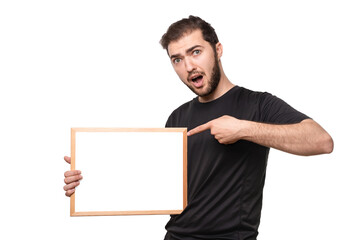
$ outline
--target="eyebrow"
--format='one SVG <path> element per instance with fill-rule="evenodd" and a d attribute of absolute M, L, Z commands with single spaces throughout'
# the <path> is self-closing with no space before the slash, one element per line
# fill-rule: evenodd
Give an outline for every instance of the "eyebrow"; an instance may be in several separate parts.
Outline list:
<path fill-rule="evenodd" d="M 195 48 L 202 47 L 201 45 L 196 45 L 186 50 L 186 54 L 187 54 L 193 51 Z M 179 58 L 177 57 L 181 56 L 181 54 L 175 54 L 170 56 L 171 59 L 175 58 Z"/>

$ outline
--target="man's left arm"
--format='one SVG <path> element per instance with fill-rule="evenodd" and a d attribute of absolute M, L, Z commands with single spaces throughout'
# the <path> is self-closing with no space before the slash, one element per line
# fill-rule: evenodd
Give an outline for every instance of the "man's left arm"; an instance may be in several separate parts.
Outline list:
<path fill-rule="evenodd" d="M 330 135 L 317 123 L 311 119 L 305 119 L 299 123 L 291 124 L 269 124 L 237 119 L 230 116 L 222 116 L 222 117 L 212 120 L 189 131 L 188 136 L 196 134 L 209 129 L 211 133 L 221 144 L 232 144 L 239 140 L 247 140 L 267 147 L 271 147 L 289 153 L 305 156 L 329 153 L 333 152 L 333 141 Z"/>

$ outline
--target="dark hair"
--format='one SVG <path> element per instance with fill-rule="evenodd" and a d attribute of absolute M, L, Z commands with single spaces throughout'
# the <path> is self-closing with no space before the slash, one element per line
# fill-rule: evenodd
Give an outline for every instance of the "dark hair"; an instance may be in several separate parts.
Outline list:
<path fill-rule="evenodd" d="M 172 41 L 176 41 L 180 39 L 184 34 L 191 33 L 192 31 L 200 29 L 202 33 L 204 40 L 210 43 L 215 51 L 215 46 L 219 41 L 214 28 L 208 23 L 203 20 L 199 17 L 194 16 L 190 15 L 189 18 L 184 18 L 170 25 L 166 33 L 161 37 L 160 43 L 164 49 L 168 50 L 168 46 Z"/>

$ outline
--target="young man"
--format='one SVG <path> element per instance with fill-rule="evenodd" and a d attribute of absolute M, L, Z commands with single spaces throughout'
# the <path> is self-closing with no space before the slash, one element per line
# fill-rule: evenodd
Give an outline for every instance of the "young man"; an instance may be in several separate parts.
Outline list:
<path fill-rule="evenodd" d="M 254 92 L 231 83 L 224 73 L 220 59 L 223 50 L 214 30 L 209 24 L 197 17 L 190 16 L 171 25 L 160 41 L 170 58 L 174 69 L 180 78 L 198 97 L 182 105 L 171 114 L 165 127 L 188 127 L 188 205 L 181 214 L 172 216 L 166 227 L 167 231 L 165 239 L 182 239 L 187 240 L 204 239 L 255 240 L 257 236 L 262 204 L 262 196 L 267 160 L 270 147 L 298 155 L 312 155 L 332 152 L 333 142 L 329 134 L 317 123 L 276 97 L 268 93 Z M 71 195 L 81 176 L 79 171 L 67 171 L 64 178 L 67 184 L 64 188 L 67 196 Z M 69 163 L 71 158 L 65 157 Z"/>

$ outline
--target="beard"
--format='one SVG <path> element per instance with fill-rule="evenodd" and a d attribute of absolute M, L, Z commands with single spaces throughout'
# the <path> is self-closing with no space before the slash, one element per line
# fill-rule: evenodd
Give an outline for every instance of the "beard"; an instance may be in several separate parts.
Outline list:
<path fill-rule="evenodd" d="M 190 89 L 192 91 L 197 95 L 201 97 L 205 97 L 213 93 L 216 89 L 220 81 L 221 76 L 219 63 L 217 54 L 215 51 L 215 58 L 214 65 L 212 71 L 210 80 L 207 87 L 204 92 L 200 93 L 193 87 L 191 85 L 187 85 Z M 204 74 L 203 72 L 200 73 Z"/>

